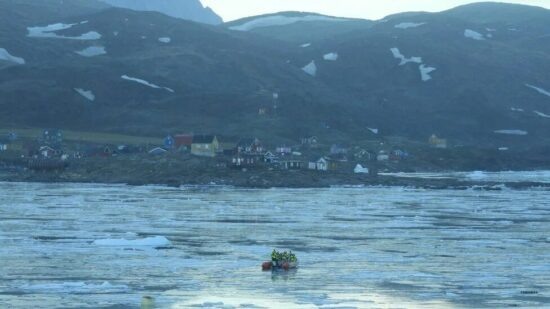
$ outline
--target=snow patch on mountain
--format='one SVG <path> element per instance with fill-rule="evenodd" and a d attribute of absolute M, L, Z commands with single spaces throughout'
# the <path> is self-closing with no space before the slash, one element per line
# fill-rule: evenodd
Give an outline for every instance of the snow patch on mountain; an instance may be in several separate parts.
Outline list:
<path fill-rule="evenodd" d="M 4 60 L 10 62 L 12 62 L 18 64 L 25 64 L 25 60 L 23 58 L 14 56 L 7 51 L 6 49 L 2 48 L 0 48 L 0 60 Z"/>
<path fill-rule="evenodd" d="M 333 52 L 331 53 L 325 54 L 323 57 L 324 60 L 330 61 L 334 61 L 338 60 L 339 55 L 337 54 L 339 53 Z"/>
<path fill-rule="evenodd" d="M 61 39 L 84 40 L 97 40 L 101 38 L 101 34 L 95 31 L 90 31 L 75 37 L 58 35 L 54 32 L 69 29 L 76 25 L 86 24 L 89 21 L 84 21 L 79 23 L 69 24 L 58 23 L 45 26 L 27 27 L 28 34 L 27 35 L 28 37 L 37 38 L 50 38 Z"/>
<path fill-rule="evenodd" d="M 482 41 L 480 40 L 485 40 L 484 35 L 480 33 L 470 29 L 466 29 L 464 32 L 464 36 L 467 38 L 474 39 L 472 40 L 477 40 Z"/>
<path fill-rule="evenodd" d="M 407 58 L 402 54 L 398 48 L 391 48 L 390 50 L 395 58 L 401 60 L 400 64 L 398 65 L 404 65 L 408 63 L 416 63 L 421 64 L 422 62 L 422 58 L 420 57 L 415 57 Z"/>
<path fill-rule="evenodd" d="M 76 52 L 76 53 L 82 56 L 87 57 L 93 57 L 106 54 L 107 53 L 104 46 L 92 46 L 79 51 Z"/>
<path fill-rule="evenodd" d="M 528 132 L 523 130 L 511 129 L 505 129 L 503 130 L 496 130 L 493 132 L 497 134 L 514 135 L 518 135 L 523 136 L 528 135 Z"/>
<path fill-rule="evenodd" d="M 432 79 L 432 78 L 429 74 L 432 72 L 436 70 L 436 68 L 432 67 L 428 67 L 423 64 L 422 63 L 419 67 L 420 72 L 422 81 L 428 81 Z"/>
<path fill-rule="evenodd" d="M 85 90 L 81 88 L 74 88 L 75 91 L 85 98 L 90 101 L 94 101 L 95 100 L 95 96 L 91 90 Z"/>
<path fill-rule="evenodd" d="M 276 26 L 281 26 L 288 25 L 300 22 L 312 22 L 317 21 L 338 22 L 347 21 L 347 19 L 326 16 L 316 15 L 294 16 L 295 17 L 280 15 L 275 15 L 271 16 L 259 17 L 240 25 L 231 27 L 228 29 L 239 31 L 249 31 L 258 28 Z"/>
<path fill-rule="evenodd" d="M 165 43 L 169 43 L 171 42 L 171 38 L 169 37 L 162 37 L 157 40 L 160 42 Z"/>
<path fill-rule="evenodd" d="M 427 24 L 423 22 L 423 23 L 406 22 L 402 22 L 404 23 L 397 24 L 393 27 L 400 29 L 404 29 L 415 28 Z"/>
<path fill-rule="evenodd" d="M 550 91 L 548 91 L 542 88 L 529 84 L 525 84 L 525 86 L 535 90 L 541 94 L 545 95 L 550 97 Z"/>
<path fill-rule="evenodd" d="M 159 86 L 142 79 L 137 78 L 128 76 L 126 75 L 122 75 L 121 78 L 125 80 L 131 81 L 150 87 L 156 89 L 163 89 L 168 91 L 169 92 L 173 93 L 175 92 L 173 89 L 166 87 Z"/>
<path fill-rule="evenodd" d="M 316 76 L 317 72 L 317 68 L 316 64 L 314 60 L 311 61 L 311 62 L 302 68 L 303 71 L 312 76 Z"/>
<path fill-rule="evenodd" d="M 541 117 L 546 118 L 550 118 L 550 115 L 537 111 L 534 111 L 535 114 Z"/>

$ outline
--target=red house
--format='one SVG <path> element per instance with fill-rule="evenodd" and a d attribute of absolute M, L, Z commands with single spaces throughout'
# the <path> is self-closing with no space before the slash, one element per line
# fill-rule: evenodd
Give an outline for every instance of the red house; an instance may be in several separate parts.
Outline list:
<path fill-rule="evenodd" d="M 184 148 L 186 149 L 190 149 L 193 142 L 193 134 L 182 134 L 178 135 L 175 135 L 174 138 L 174 145 L 176 149 Z"/>

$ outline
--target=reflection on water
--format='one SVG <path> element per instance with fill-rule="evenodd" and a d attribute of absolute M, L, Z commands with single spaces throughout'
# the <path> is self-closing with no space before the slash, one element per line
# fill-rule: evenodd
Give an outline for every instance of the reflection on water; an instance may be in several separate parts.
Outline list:
<path fill-rule="evenodd" d="M 165 308 L 285 308 L 476 307 L 542 307 L 550 304 L 550 195 L 544 190 L 505 190 L 496 192 L 415 190 L 400 188 L 361 188 L 244 190 L 227 188 L 191 188 L 135 187 L 96 185 L 27 184 L 0 183 L 0 308 L 54 307 L 89 308 L 120 306 L 138 307 L 144 295 L 154 296 L 157 306 Z M 268 259 L 272 248 L 293 250 L 300 258 L 300 270 L 283 275 L 260 271 L 261 262 Z"/>

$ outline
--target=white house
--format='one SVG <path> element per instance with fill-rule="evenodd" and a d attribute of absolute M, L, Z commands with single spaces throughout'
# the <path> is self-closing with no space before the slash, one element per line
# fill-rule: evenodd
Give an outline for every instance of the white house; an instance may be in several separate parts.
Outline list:
<path fill-rule="evenodd" d="M 367 174 L 369 173 L 369 169 L 364 167 L 360 164 L 357 164 L 355 168 L 354 169 L 354 173 L 359 174 Z"/>
<path fill-rule="evenodd" d="M 380 151 L 378 155 L 377 156 L 377 161 L 388 161 L 389 159 L 389 155 L 384 151 Z"/>
<path fill-rule="evenodd" d="M 309 162 L 308 168 L 312 170 L 327 171 L 329 167 L 328 161 L 324 158 L 320 158 L 320 159 L 314 162 Z"/>

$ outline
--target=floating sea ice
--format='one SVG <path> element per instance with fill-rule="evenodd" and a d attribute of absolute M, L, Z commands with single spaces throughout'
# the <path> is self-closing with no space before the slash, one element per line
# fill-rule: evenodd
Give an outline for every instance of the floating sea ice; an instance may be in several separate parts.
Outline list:
<path fill-rule="evenodd" d="M 162 37 L 158 39 L 160 43 L 161 42 L 164 43 L 169 43 L 171 42 L 171 38 L 169 37 Z"/>
<path fill-rule="evenodd" d="M 78 93 L 85 98 L 90 101 L 94 101 L 95 100 L 95 96 L 91 90 L 89 90 L 87 91 L 81 88 L 75 88 L 74 90 Z"/>
<path fill-rule="evenodd" d="M 546 118 L 550 118 L 550 115 L 537 111 L 534 111 L 534 113 L 541 117 Z"/>
<path fill-rule="evenodd" d="M 316 76 L 317 71 L 317 67 L 314 60 L 311 61 L 311 62 L 302 68 L 303 71 L 312 76 Z"/>
<path fill-rule="evenodd" d="M 126 75 L 122 75 L 121 78 L 125 80 L 132 81 L 146 86 L 157 89 L 164 89 L 172 93 L 176 92 L 172 89 L 167 87 L 163 87 L 150 83 L 149 82 L 142 79 L 131 77 Z"/>
<path fill-rule="evenodd" d="M 404 22 L 399 24 L 398 24 L 394 26 L 395 28 L 402 29 L 415 28 L 423 25 L 427 23 L 420 23 L 408 22 Z"/>
<path fill-rule="evenodd" d="M 76 53 L 82 56 L 87 57 L 92 57 L 106 54 L 106 52 L 105 47 L 101 46 L 92 46 L 79 51 L 76 52 Z"/>
<path fill-rule="evenodd" d="M 524 112 L 524 109 L 521 108 L 511 107 L 510 110 L 516 112 Z"/>
<path fill-rule="evenodd" d="M 163 247 L 171 245 L 171 243 L 166 237 L 162 236 L 156 236 L 154 237 L 149 237 L 141 239 L 130 240 L 124 239 L 99 239 L 94 241 L 93 244 L 98 246 L 115 247 L 135 248 L 144 247 Z"/>
<path fill-rule="evenodd" d="M 390 50 L 394 57 L 395 58 L 401 60 L 400 64 L 398 65 L 404 65 L 408 63 L 416 63 L 421 64 L 422 62 L 422 58 L 420 57 L 415 57 L 407 58 L 402 54 L 398 48 L 391 48 Z"/>
<path fill-rule="evenodd" d="M 309 43 L 305 43 L 305 44 L 300 45 L 300 47 L 305 48 L 309 47 L 313 44 Z"/>
<path fill-rule="evenodd" d="M 477 32 L 470 29 L 466 29 L 464 32 L 464 36 L 467 38 L 470 38 L 476 40 L 485 40 L 484 36 L 480 33 Z"/>
<path fill-rule="evenodd" d="M 0 48 L 0 60 L 3 60 L 11 62 L 18 64 L 25 64 L 25 60 L 22 58 L 11 55 L 6 49 L 2 48 Z"/>
<path fill-rule="evenodd" d="M 378 134 L 379 133 L 379 129 L 375 128 L 366 128 L 374 134 Z"/>
<path fill-rule="evenodd" d="M 428 81 L 432 79 L 432 78 L 429 74 L 437 69 L 433 67 L 427 67 L 423 64 L 422 63 L 419 67 L 420 72 L 422 81 Z"/>
<path fill-rule="evenodd" d="M 519 130 L 515 129 L 515 130 L 506 129 L 504 130 L 495 130 L 494 133 L 498 134 L 515 135 L 519 135 L 521 136 L 528 135 L 528 132 L 523 130 Z"/>
<path fill-rule="evenodd" d="M 542 88 L 534 86 L 534 85 L 529 84 L 525 84 L 525 86 L 535 90 L 541 94 L 545 95 L 550 97 L 550 91 L 548 91 Z"/>
<path fill-rule="evenodd" d="M 338 53 L 333 52 L 331 53 L 326 54 L 323 56 L 324 60 L 331 61 L 335 61 L 337 60 L 339 56 Z"/>

